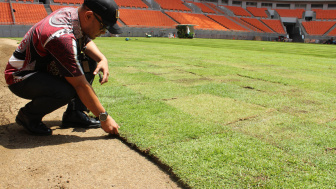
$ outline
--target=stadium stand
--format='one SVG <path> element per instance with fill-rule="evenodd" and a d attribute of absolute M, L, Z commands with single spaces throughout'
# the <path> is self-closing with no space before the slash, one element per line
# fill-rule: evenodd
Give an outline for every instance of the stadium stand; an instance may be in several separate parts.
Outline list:
<path fill-rule="evenodd" d="M 54 0 L 55 3 L 66 4 L 83 4 L 84 0 Z"/>
<path fill-rule="evenodd" d="M 197 1 L 193 0 L 114 0 L 120 8 L 120 17 L 118 24 L 125 29 L 125 35 L 140 35 L 146 30 L 150 29 L 154 36 L 162 36 L 166 33 L 174 33 L 176 24 L 188 24 L 195 25 L 195 29 L 198 37 L 207 37 L 230 38 L 230 36 L 241 36 L 242 39 L 260 37 L 265 40 L 276 39 L 280 36 L 286 36 L 297 42 L 309 41 L 307 39 L 317 39 L 324 40 L 331 36 L 336 38 L 336 9 L 323 2 L 323 7 L 312 6 L 315 3 L 307 3 L 306 8 L 291 9 L 287 7 L 280 7 L 275 3 L 271 2 L 272 6 L 257 6 L 250 4 L 225 3 L 224 1 L 202 0 Z M 10 36 L 15 37 L 25 32 L 20 28 L 28 28 L 29 26 L 38 22 L 50 13 L 64 7 L 77 7 L 83 4 L 84 0 L 50 0 L 46 1 L 28 0 L 0 0 L 0 36 Z M 297 7 L 295 1 L 287 3 L 292 7 Z M 307 17 L 312 19 L 312 21 L 306 22 Z M 309 7 L 313 7 L 312 12 L 309 12 Z M 307 8 L 308 15 L 304 15 Z"/>
<path fill-rule="evenodd" d="M 241 20 L 242 20 L 257 28 L 263 32 L 270 33 L 274 33 L 274 32 L 261 22 L 258 19 L 254 18 L 241 18 Z"/>
<path fill-rule="evenodd" d="M 9 3 L 1 2 L 0 3 L 0 25 L 12 25 L 14 23 L 13 18 L 11 12 L 10 5 Z"/>
<path fill-rule="evenodd" d="M 277 33 L 282 34 L 286 34 L 286 33 L 282 24 L 280 20 L 264 19 L 260 19 L 260 21 L 261 21 Z"/>
<path fill-rule="evenodd" d="M 230 10 L 237 16 L 242 16 L 251 17 L 251 14 L 246 11 L 246 10 L 241 7 L 233 6 L 223 6 L 226 8 Z"/>
<path fill-rule="evenodd" d="M 148 8 L 148 7 L 143 1 L 139 0 L 115 0 L 115 1 L 120 8 L 123 7 L 127 7 L 142 8 Z"/>
<path fill-rule="evenodd" d="M 302 24 L 306 31 L 309 35 L 322 35 L 326 33 L 327 31 L 331 29 L 331 27 L 335 25 L 336 23 L 336 21 L 310 21 L 308 22 L 302 22 Z"/>
<path fill-rule="evenodd" d="M 169 10 L 184 11 L 191 12 L 191 9 L 190 9 L 184 5 L 182 1 L 180 0 L 156 0 L 156 2 L 160 4 L 161 8 L 165 10 Z"/>
<path fill-rule="evenodd" d="M 228 29 L 223 26 L 212 20 L 208 17 L 202 14 L 185 13 L 175 12 L 166 12 L 166 13 L 180 24 L 191 24 L 196 25 L 195 28 L 196 29 L 216 30 L 226 30 Z"/>
<path fill-rule="evenodd" d="M 215 9 L 214 10 L 218 12 L 216 13 L 225 14 L 225 12 L 218 8 L 215 4 L 211 3 L 204 3 L 207 5 L 211 7 L 213 8 L 211 9 Z"/>
<path fill-rule="evenodd" d="M 249 30 L 243 27 L 231 20 L 225 16 L 217 15 L 206 15 L 209 17 L 222 25 L 230 30 L 239 31 L 249 32 Z"/>
<path fill-rule="evenodd" d="M 245 8 L 248 10 L 246 11 L 249 11 L 253 16 L 258 17 L 264 18 L 268 18 L 268 15 L 266 14 L 267 8 L 262 8 L 250 7 Z"/>
<path fill-rule="evenodd" d="M 16 3 L 12 3 L 12 6 L 14 11 L 15 21 L 17 25 L 27 25 L 34 24 L 38 22 L 44 18 L 48 15 L 46 10 L 43 4 L 34 4 Z"/>
<path fill-rule="evenodd" d="M 80 7 L 78 6 L 74 6 L 60 5 L 50 5 L 50 8 L 52 11 L 53 12 L 59 9 L 66 7 Z"/>
<path fill-rule="evenodd" d="M 192 3 L 198 7 L 200 8 L 203 13 L 212 13 L 214 14 L 217 13 L 206 5 L 202 3 L 195 2 L 189 1 L 186 2 L 191 3 Z"/>
<path fill-rule="evenodd" d="M 177 23 L 172 20 L 167 16 L 160 11 L 154 10 L 146 10 L 124 9 L 120 9 L 120 20 L 126 25 L 130 27 L 146 27 L 144 26 L 151 27 L 174 27 Z"/>
<path fill-rule="evenodd" d="M 336 26 L 333 30 L 328 33 L 328 36 L 336 36 Z"/>
<path fill-rule="evenodd" d="M 238 17 L 230 17 L 231 19 L 250 29 L 252 31 L 258 32 L 262 32 L 261 30 L 253 26 L 242 20 Z"/>
<path fill-rule="evenodd" d="M 274 9 L 280 16 L 281 17 L 295 17 L 301 19 L 302 19 L 303 15 L 303 11 L 304 12 L 306 11 L 303 9 Z"/>
<path fill-rule="evenodd" d="M 316 19 L 327 20 L 331 19 L 332 20 L 336 19 L 336 10 L 328 10 L 316 9 L 312 9 L 312 12 L 313 10 L 316 14 Z"/>
<path fill-rule="evenodd" d="M 28 1 L 29 2 L 33 3 L 35 1 L 33 0 L 16 0 L 16 2 L 24 2 L 24 3 Z"/>

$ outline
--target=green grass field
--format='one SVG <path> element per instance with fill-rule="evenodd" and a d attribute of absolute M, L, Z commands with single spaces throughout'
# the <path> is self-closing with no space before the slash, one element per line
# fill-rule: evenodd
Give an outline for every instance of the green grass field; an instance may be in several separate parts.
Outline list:
<path fill-rule="evenodd" d="M 334 188 L 336 184 L 336 73 L 335 46 L 314 44 L 267 42 L 208 39 L 195 39 L 189 40 L 161 38 L 131 38 L 130 42 L 122 38 L 100 38 L 94 41 L 109 60 L 111 76 L 109 82 L 101 86 L 96 82 L 94 87 L 101 101 L 115 119 L 121 126 L 121 135 L 144 151 L 148 151 L 162 162 L 171 167 L 173 172 L 185 183 L 193 188 Z"/>

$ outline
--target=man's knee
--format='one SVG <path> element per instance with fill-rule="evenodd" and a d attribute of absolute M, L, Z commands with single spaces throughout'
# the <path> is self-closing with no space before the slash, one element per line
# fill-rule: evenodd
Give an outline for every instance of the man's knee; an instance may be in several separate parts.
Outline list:
<path fill-rule="evenodd" d="M 74 88 L 69 84 L 65 84 L 65 85 L 62 90 L 58 91 L 58 92 L 55 97 L 60 100 L 63 101 L 65 102 L 63 103 L 67 103 L 71 101 L 71 99 L 75 98 L 76 94 L 76 92 Z"/>

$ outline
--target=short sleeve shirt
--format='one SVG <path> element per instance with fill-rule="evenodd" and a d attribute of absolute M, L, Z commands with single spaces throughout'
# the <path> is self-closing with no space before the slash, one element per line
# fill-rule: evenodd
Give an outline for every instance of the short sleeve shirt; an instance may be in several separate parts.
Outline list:
<path fill-rule="evenodd" d="M 81 30 L 78 14 L 78 9 L 67 7 L 54 12 L 36 24 L 28 31 L 8 62 L 5 72 L 5 76 L 7 84 L 10 85 L 21 81 L 29 77 L 38 71 L 45 72 L 62 77 L 74 77 L 83 75 L 83 71 L 78 60 L 78 53 L 92 40 L 84 35 Z"/>

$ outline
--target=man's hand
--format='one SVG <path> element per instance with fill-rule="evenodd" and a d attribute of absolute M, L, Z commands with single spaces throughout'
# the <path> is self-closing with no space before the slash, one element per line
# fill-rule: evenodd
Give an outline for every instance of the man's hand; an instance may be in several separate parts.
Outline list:
<path fill-rule="evenodd" d="M 100 70 L 103 74 L 103 76 L 100 82 L 102 84 L 106 83 L 107 82 L 108 82 L 109 71 L 108 67 L 108 63 L 106 59 L 101 60 L 103 61 L 98 62 L 97 67 L 94 72 L 93 74 L 96 75 Z"/>
<path fill-rule="evenodd" d="M 109 115 L 106 121 L 101 121 L 101 125 L 103 130 L 107 133 L 114 134 L 119 134 L 119 133 L 118 129 L 120 128 L 113 118 L 110 116 Z"/>
<path fill-rule="evenodd" d="M 96 75 L 100 70 L 103 74 L 103 77 L 101 82 L 100 83 L 102 84 L 108 82 L 109 71 L 108 66 L 108 62 L 105 56 L 100 52 L 98 48 L 93 41 L 90 41 L 86 46 L 86 50 L 83 52 L 90 57 L 98 63 L 96 68 L 93 74 Z"/>

